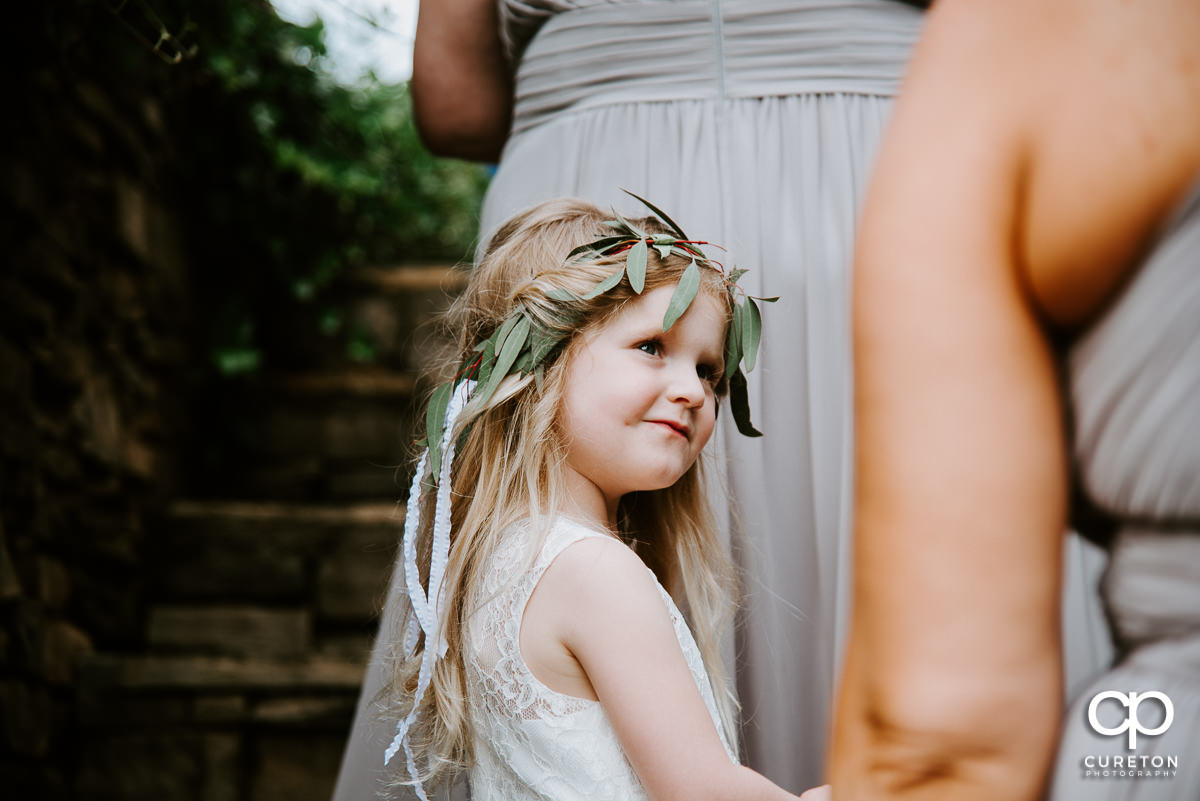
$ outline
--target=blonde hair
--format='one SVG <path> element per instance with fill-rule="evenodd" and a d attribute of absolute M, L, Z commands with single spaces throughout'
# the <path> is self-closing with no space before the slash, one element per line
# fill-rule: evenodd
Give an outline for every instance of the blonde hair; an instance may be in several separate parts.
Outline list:
<path fill-rule="evenodd" d="M 568 433 L 558 430 L 567 366 L 585 337 L 637 296 L 626 281 L 590 300 L 552 300 L 556 289 L 582 296 L 624 262 L 624 254 L 582 263 L 566 258 L 573 248 L 612 233 L 603 223 L 610 217 L 588 202 L 565 199 L 541 203 L 510 220 L 494 234 L 465 290 L 447 314 L 447 325 L 459 335 L 453 370 L 477 356 L 476 345 L 492 334 L 519 305 L 545 330 L 566 335 L 560 350 L 547 358 L 541 380 L 514 373 L 483 404 L 468 403 L 453 433 L 459 440 L 452 475 L 451 540 L 441 624 L 450 648 L 437 665 L 410 736 L 416 764 L 428 766 L 420 776 L 399 776 L 395 782 L 435 784 L 472 762 L 472 739 L 467 697 L 464 644 L 470 604 L 502 538 L 520 521 L 538 521 L 534 536 L 540 546 L 566 493 L 562 475 Z M 735 701 L 720 654 L 720 635 L 731 619 L 734 572 L 709 508 L 702 466 L 699 459 L 672 487 L 628 494 L 619 502 L 619 536 L 634 548 L 688 614 L 715 693 L 727 736 L 736 737 Z M 411 710 L 424 643 L 407 660 L 400 652 L 401 630 L 385 633 L 393 642 L 393 680 L 387 690 L 390 716 L 401 717 Z M 676 284 L 691 261 L 673 253 L 663 259 L 651 249 L 644 291 Z M 728 326 L 732 313 L 723 277 L 712 266 L 701 266 L 701 290 L 722 301 Z M 416 538 L 422 585 L 427 585 L 431 543 L 429 525 Z M 657 219 L 647 218 L 631 221 L 650 233 L 670 233 Z M 431 497 L 421 515 L 423 522 L 433 519 Z M 406 607 L 401 626 L 413 612 Z"/>

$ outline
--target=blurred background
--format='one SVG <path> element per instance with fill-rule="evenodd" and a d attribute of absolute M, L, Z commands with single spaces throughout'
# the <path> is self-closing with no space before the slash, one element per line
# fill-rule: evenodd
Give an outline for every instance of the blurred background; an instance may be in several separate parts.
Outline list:
<path fill-rule="evenodd" d="M 6 254 L 0 277 L 0 791 L 6 799 L 148 799 L 244 801 L 326 799 L 331 792 L 400 527 L 413 404 L 423 390 L 418 374 L 439 352 L 439 334 L 429 322 L 463 282 L 487 174 L 477 165 L 436 160 L 423 151 L 413 127 L 406 86 L 416 3 L 369 0 L 56 0 L 11 8 L 5 54 L 12 93 L 4 119 L 2 221 Z"/>

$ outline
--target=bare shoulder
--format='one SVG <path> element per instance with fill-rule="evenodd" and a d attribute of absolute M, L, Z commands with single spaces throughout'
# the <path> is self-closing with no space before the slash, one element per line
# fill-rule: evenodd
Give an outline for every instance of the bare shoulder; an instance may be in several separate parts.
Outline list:
<path fill-rule="evenodd" d="M 929 160 L 889 169 L 947 173 L 929 182 L 929 192 L 950 193 L 957 207 L 985 217 L 1013 250 L 1010 261 L 1040 314 L 1064 326 L 1084 321 L 1118 287 L 1159 225 L 1200 174 L 1200 32 L 1200 4 L 1186 0 L 1007 0 L 1003 4 L 974 0 L 942 0 L 933 7 L 901 98 L 888 142 L 907 155 L 924 152 Z M 923 151 L 911 142 L 928 137 Z"/>
<path fill-rule="evenodd" d="M 539 584 L 539 591 L 545 590 L 547 594 L 560 596 L 575 606 L 582 605 L 604 607 L 620 602 L 621 597 L 634 598 L 656 597 L 657 591 L 653 577 L 642 560 L 628 546 L 612 537 L 588 536 L 570 544 L 550 563 Z"/>
<path fill-rule="evenodd" d="M 535 676 L 551 689 L 569 695 L 597 700 L 597 694 L 588 671 L 580 660 L 590 644 L 605 643 L 597 649 L 611 655 L 633 619 L 653 617 L 645 612 L 664 605 L 654 598 L 654 582 L 641 560 L 625 545 L 613 538 L 589 535 L 566 546 L 546 568 L 529 598 L 522 617 L 520 643 L 523 658 Z"/>
<path fill-rule="evenodd" d="M 652 642 L 675 646 L 673 627 L 653 574 L 631 549 L 612 537 L 586 537 L 567 546 L 547 567 L 527 604 L 522 627 L 522 647 L 526 660 L 547 685 L 594 698 L 590 674 L 599 668 L 601 660 L 610 661 L 619 650 L 616 645 L 642 634 Z M 556 673 L 568 678 L 557 686 L 551 677 Z M 572 689 L 571 681 L 580 686 Z"/>
<path fill-rule="evenodd" d="M 1132 4 L 1112 0 L 1088 1 L 1056 37 L 1058 46 L 1038 58 L 1042 74 L 1056 77 L 1039 97 L 1030 134 L 1030 161 L 1022 201 L 1025 212 L 1021 246 L 1029 287 L 1048 317 L 1067 326 L 1086 320 L 1117 289 L 1163 221 L 1200 174 L 1200 30 L 1200 3 L 1164 0 Z"/>

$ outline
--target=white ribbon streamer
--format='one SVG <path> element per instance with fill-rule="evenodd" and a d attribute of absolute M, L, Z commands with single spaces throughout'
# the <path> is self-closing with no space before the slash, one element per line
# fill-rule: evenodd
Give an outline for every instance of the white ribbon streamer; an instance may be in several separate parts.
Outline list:
<path fill-rule="evenodd" d="M 418 674 L 417 686 L 409 713 L 397 725 L 397 732 L 384 754 L 384 765 L 388 764 L 400 748 L 404 749 L 409 776 L 414 779 L 414 790 L 421 801 L 428 801 L 418 775 L 408 734 L 417 716 L 420 703 L 430 682 L 437 660 L 445 656 L 449 645 L 440 622 L 445 596 L 444 580 L 450 545 L 451 497 L 451 468 L 455 447 L 453 436 L 454 424 L 477 383 L 467 379 L 457 386 L 447 408 L 442 443 L 443 456 L 436 499 L 427 592 L 421 587 L 417 562 L 417 537 L 421 527 L 420 512 L 422 493 L 422 479 L 428 458 L 428 448 L 420 457 L 408 498 L 403 538 L 404 576 L 407 593 L 413 613 L 409 620 L 404 639 L 404 656 L 409 659 L 414 655 L 420 632 L 425 633 L 425 646 Z"/>

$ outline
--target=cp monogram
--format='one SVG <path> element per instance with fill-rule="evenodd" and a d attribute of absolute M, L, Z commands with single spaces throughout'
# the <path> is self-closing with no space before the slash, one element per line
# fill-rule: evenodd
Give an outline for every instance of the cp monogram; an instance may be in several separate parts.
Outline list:
<path fill-rule="evenodd" d="M 1091 726 L 1097 733 L 1108 736 L 1116 736 L 1128 730 L 1128 750 L 1135 750 L 1138 733 L 1150 736 L 1160 735 L 1165 732 L 1173 722 L 1174 711 L 1172 702 L 1164 692 L 1152 691 L 1142 693 L 1132 692 L 1127 695 L 1117 691 L 1110 690 L 1097 693 L 1092 699 L 1088 708 L 1088 720 Z M 1112 699 L 1118 702 L 1128 710 L 1125 720 L 1116 728 L 1104 727 L 1097 718 L 1097 710 L 1100 704 L 1107 699 Z M 1140 722 L 1138 714 L 1139 705 L 1146 699 L 1158 700 L 1162 704 L 1165 714 L 1163 722 L 1157 727 L 1152 729 L 1145 728 Z"/>

